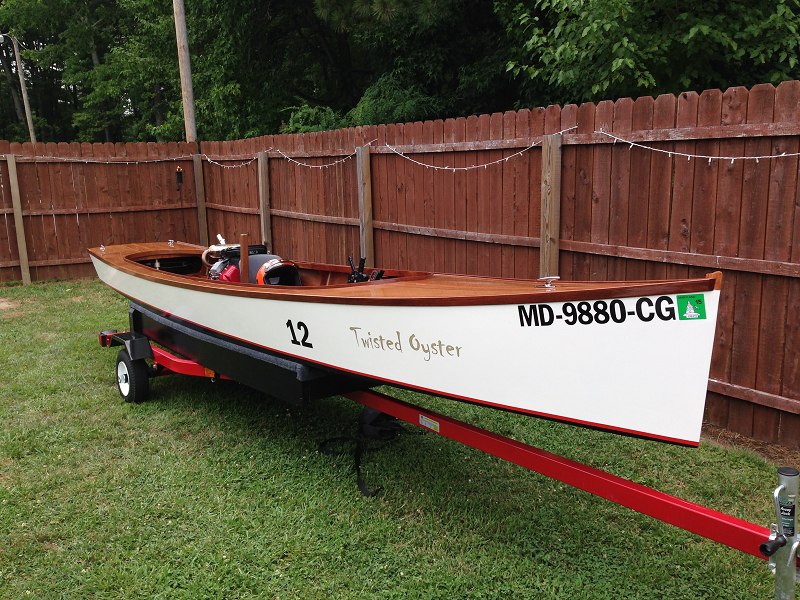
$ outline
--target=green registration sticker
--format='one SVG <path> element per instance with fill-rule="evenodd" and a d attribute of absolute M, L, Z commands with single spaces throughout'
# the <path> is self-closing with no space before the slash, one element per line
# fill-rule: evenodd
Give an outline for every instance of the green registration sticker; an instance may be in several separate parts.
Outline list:
<path fill-rule="evenodd" d="M 678 314 L 680 320 L 693 320 L 706 319 L 706 312 L 704 298 L 704 294 L 693 294 L 689 295 L 677 295 L 677 302 Z"/>

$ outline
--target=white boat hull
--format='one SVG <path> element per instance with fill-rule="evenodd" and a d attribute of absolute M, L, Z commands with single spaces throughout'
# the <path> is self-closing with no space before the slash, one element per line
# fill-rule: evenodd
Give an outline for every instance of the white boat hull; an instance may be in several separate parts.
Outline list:
<path fill-rule="evenodd" d="M 719 299 L 718 290 L 698 293 L 534 305 L 422 306 L 359 305 L 277 300 L 215 293 L 168 285 L 126 273 L 93 258 L 100 279 L 122 294 L 159 311 L 224 336 L 314 364 L 444 396 L 591 427 L 687 445 L 697 445 L 700 436 Z"/>

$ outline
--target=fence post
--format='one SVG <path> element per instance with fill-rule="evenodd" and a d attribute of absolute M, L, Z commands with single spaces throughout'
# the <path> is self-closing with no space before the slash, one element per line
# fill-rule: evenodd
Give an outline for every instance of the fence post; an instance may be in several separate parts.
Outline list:
<path fill-rule="evenodd" d="M 540 277 L 558 275 L 559 255 L 560 220 L 561 166 L 561 149 L 562 141 L 561 134 L 543 135 L 542 142 L 541 199 L 540 261 Z"/>
<path fill-rule="evenodd" d="M 366 267 L 374 267 L 374 243 L 373 224 L 370 155 L 369 146 L 361 146 L 356 148 L 356 152 L 358 183 L 359 213 L 361 256 L 366 258 Z"/>
<path fill-rule="evenodd" d="M 270 202 L 269 159 L 266 151 L 260 151 L 258 154 L 258 171 L 259 207 L 262 241 L 267 248 L 268 252 L 272 252 L 272 230 L 271 225 Z"/>
<path fill-rule="evenodd" d="M 9 173 L 13 212 L 15 225 L 22 280 L 24 285 L 30 285 L 31 281 L 26 243 L 20 193 L 15 159 L 15 155 L 7 153 L 6 157 Z"/>
<path fill-rule="evenodd" d="M 198 213 L 200 244 L 203 246 L 208 246 L 208 230 L 204 183 L 202 159 L 202 154 L 195 154 L 193 158 L 196 195 L 196 200 Z"/>

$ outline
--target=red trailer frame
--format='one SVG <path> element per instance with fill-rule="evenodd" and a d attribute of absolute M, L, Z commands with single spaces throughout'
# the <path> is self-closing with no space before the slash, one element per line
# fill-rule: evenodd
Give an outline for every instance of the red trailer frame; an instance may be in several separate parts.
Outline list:
<path fill-rule="evenodd" d="M 356 402 L 495 456 L 691 532 L 760 558 L 765 558 L 759 550 L 759 546 L 770 539 L 769 529 L 705 507 L 571 460 L 380 393 L 368 390 L 347 393 L 342 395 Z M 179 358 L 151 344 L 154 367 L 152 375 L 180 374 L 209 377 L 223 377 L 193 361 Z M 104 332 L 100 337 L 100 344 L 105 347 L 121 344 L 113 339 L 114 332 Z"/>

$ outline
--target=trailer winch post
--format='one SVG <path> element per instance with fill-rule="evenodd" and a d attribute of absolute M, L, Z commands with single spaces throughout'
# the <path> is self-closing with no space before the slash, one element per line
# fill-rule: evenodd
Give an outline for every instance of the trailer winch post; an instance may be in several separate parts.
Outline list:
<path fill-rule="evenodd" d="M 776 517 L 776 523 L 772 526 L 773 533 L 769 542 L 762 544 L 761 551 L 764 555 L 770 557 L 770 568 L 774 565 L 775 573 L 775 600 L 796 600 L 796 585 L 798 570 L 796 566 L 800 537 L 798 533 L 798 489 L 800 481 L 800 472 L 796 469 L 789 467 L 780 467 L 778 471 L 778 485 L 773 494 Z"/>

